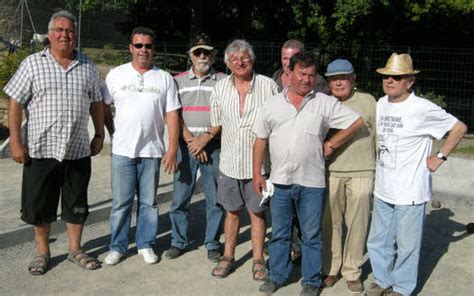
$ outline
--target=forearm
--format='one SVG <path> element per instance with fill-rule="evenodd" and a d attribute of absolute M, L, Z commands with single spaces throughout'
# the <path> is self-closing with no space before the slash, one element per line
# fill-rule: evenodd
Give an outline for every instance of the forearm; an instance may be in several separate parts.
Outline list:
<path fill-rule="evenodd" d="M 115 130 L 113 118 L 110 105 L 104 104 L 104 119 L 105 125 L 108 131 L 111 136 L 114 134 Z"/>
<path fill-rule="evenodd" d="M 101 102 L 92 102 L 90 106 L 90 113 L 94 126 L 95 130 L 95 134 L 104 135 L 104 110 L 103 103 Z"/>
<path fill-rule="evenodd" d="M 336 132 L 327 142 L 330 147 L 335 150 L 336 149 L 340 147 L 352 137 L 356 134 L 359 129 L 364 125 L 364 121 L 360 116 L 353 124 L 346 129 L 343 129 Z"/>
<path fill-rule="evenodd" d="M 172 112 L 167 112 L 167 116 L 168 136 L 168 150 L 172 152 L 176 153 L 178 147 L 179 129 L 179 116 L 178 111 L 170 111 Z"/>
<path fill-rule="evenodd" d="M 254 176 L 262 175 L 261 174 L 261 170 L 263 163 L 267 141 L 269 140 L 260 138 L 256 138 L 255 142 L 253 146 L 253 172 Z"/>
<path fill-rule="evenodd" d="M 191 140 L 194 136 L 193 133 L 191 133 L 185 124 L 181 116 L 179 119 L 181 130 L 181 136 L 185 142 L 187 142 Z"/>
<path fill-rule="evenodd" d="M 441 153 L 447 156 L 454 150 L 461 140 L 464 135 L 465 135 L 467 131 L 467 127 L 466 126 L 463 122 L 459 121 L 457 121 L 457 122 L 449 132 L 448 136 L 444 143 L 440 149 Z"/>
<path fill-rule="evenodd" d="M 22 116 L 23 108 L 21 104 L 17 103 L 14 99 L 10 99 L 9 101 L 8 110 L 8 122 L 10 138 L 10 143 L 21 143 L 21 128 Z"/>

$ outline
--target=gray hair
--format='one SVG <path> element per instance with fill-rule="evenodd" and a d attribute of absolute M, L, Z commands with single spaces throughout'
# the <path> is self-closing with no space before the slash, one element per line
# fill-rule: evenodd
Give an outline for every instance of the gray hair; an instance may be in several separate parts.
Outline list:
<path fill-rule="evenodd" d="M 301 41 L 294 39 L 288 39 L 282 46 L 282 48 L 289 49 L 287 48 L 292 48 L 299 49 L 299 51 L 303 51 L 305 48 L 304 49 L 304 45 Z"/>
<path fill-rule="evenodd" d="M 237 39 L 233 41 L 226 47 L 224 54 L 224 61 L 227 65 L 229 61 L 228 58 L 230 53 L 241 52 L 245 52 L 246 50 L 250 56 L 252 62 L 253 64 L 256 58 L 253 48 L 247 41 L 241 39 Z"/>
<path fill-rule="evenodd" d="M 69 19 L 73 24 L 74 28 L 74 31 L 76 31 L 77 25 L 77 21 L 75 16 L 68 11 L 64 10 L 62 10 L 57 12 L 52 15 L 48 24 L 48 31 L 51 31 L 53 28 L 53 23 L 56 18 L 61 17 Z"/>

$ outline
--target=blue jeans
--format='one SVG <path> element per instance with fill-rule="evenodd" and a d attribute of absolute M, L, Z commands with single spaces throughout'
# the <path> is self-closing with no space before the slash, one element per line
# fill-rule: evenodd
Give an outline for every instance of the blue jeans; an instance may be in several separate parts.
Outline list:
<path fill-rule="evenodd" d="M 198 168 L 201 174 L 201 185 L 206 201 L 206 228 L 204 244 L 207 250 L 214 250 L 220 248 L 219 238 L 222 230 L 221 225 L 224 213 L 223 209 L 217 202 L 217 184 L 220 148 L 220 142 L 213 140 L 204 148 L 208 155 L 208 163 L 200 163 L 190 154 L 184 141 L 180 140 L 177 157 L 178 165 L 178 170 L 174 177 L 174 182 L 173 199 L 170 212 L 170 218 L 172 226 L 171 241 L 171 245 L 183 249 L 187 247 L 188 243 L 187 231 L 188 227 L 189 209 L 189 204 L 195 188 Z"/>
<path fill-rule="evenodd" d="M 112 206 L 110 217 L 111 237 L 110 250 L 119 252 L 125 255 L 128 245 L 128 237 L 131 221 L 131 215 L 134 197 L 136 193 L 137 199 L 137 210 L 136 243 L 137 249 L 150 248 L 154 245 L 157 233 L 158 223 L 158 207 L 156 201 L 156 195 L 159 181 L 159 177 L 161 158 L 131 158 L 112 154 L 111 170 L 112 196 L 113 197 Z"/>
<path fill-rule="evenodd" d="M 421 245 L 422 241 L 423 226 L 425 214 L 426 203 L 415 205 L 396 205 L 385 202 L 378 198 L 374 198 L 374 208 L 372 216 L 372 220 L 367 245 L 369 257 L 376 283 L 383 288 L 393 287 L 394 291 L 404 295 L 410 295 L 416 286 Z"/>
<path fill-rule="evenodd" d="M 290 256 L 293 212 L 293 208 L 295 209 L 300 225 L 302 237 L 302 251 L 301 267 L 303 279 L 301 284 L 308 284 L 317 287 L 321 287 L 322 253 L 322 221 L 323 205 L 325 193 L 325 188 L 315 188 L 296 185 L 281 185 L 275 184 L 275 190 L 270 202 L 270 207 L 272 219 L 272 238 L 269 245 L 269 267 L 270 271 L 269 276 L 271 280 L 278 284 L 284 283 L 288 278 L 292 269 L 292 265 Z"/>

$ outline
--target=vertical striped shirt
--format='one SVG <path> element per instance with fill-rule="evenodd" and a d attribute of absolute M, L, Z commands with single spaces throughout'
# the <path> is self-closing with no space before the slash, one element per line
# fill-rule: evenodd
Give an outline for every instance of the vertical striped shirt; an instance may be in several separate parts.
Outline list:
<path fill-rule="evenodd" d="M 74 51 L 75 59 L 65 70 L 54 58 L 47 47 L 43 51 L 30 55 L 22 62 L 19 68 L 4 88 L 5 93 L 19 103 L 25 106 L 27 117 L 27 144 L 30 158 L 53 158 L 61 161 L 65 159 L 79 159 L 90 155 L 90 146 L 88 128 L 90 103 L 102 101 L 100 90 L 99 79 L 95 64 L 82 53 Z"/>
<path fill-rule="evenodd" d="M 220 163 L 219 167 L 222 173 L 230 177 L 237 179 L 250 179 L 253 177 L 252 166 L 252 150 L 255 138 L 252 128 L 258 113 L 262 104 L 274 95 L 278 93 L 278 86 L 271 78 L 254 73 L 246 99 L 242 116 L 240 116 L 239 107 L 240 96 L 236 88 L 233 75 L 219 81 L 215 86 L 211 96 L 211 126 L 222 126 Z M 269 173 L 269 165 L 266 161 L 262 173 Z"/>

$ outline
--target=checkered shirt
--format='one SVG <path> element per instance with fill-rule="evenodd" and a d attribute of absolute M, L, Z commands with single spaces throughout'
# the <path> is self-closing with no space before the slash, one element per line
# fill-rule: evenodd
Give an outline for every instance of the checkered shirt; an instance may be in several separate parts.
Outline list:
<path fill-rule="evenodd" d="M 28 56 L 21 64 L 19 68 L 4 88 L 5 93 L 18 103 L 24 105 L 27 118 L 27 144 L 30 158 L 53 158 L 61 161 L 65 159 L 78 159 L 91 155 L 88 130 L 89 110 L 91 103 L 102 101 L 98 75 L 95 64 L 82 53 L 75 51 L 75 60 L 65 69 L 57 63 L 47 47 L 42 51 Z"/>

